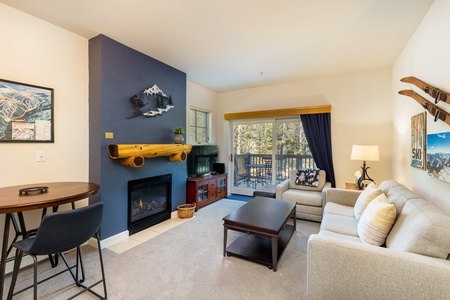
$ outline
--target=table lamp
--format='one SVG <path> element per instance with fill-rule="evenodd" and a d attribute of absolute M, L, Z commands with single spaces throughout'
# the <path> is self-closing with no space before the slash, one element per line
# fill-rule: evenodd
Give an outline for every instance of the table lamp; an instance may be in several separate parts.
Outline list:
<path fill-rule="evenodd" d="M 367 169 L 371 168 L 366 166 L 366 161 L 379 161 L 379 150 L 377 145 L 352 145 L 351 160 L 362 160 L 363 164 L 361 168 L 362 169 L 362 173 L 357 182 L 358 187 L 361 191 L 364 187 L 363 181 L 366 180 L 375 181 L 371 179 L 367 173 Z"/>

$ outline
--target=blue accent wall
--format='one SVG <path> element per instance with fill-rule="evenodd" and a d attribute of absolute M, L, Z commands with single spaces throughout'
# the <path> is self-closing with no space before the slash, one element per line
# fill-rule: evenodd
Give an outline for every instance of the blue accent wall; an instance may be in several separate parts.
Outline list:
<path fill-rule="evenodd" d="M 113 160 L 109 158 L 107 148 L 108 144 L 173 144 L 173 127 L 186 127 L 186 74 L 170 66 L 141 53 L 103 35 L 100 35 L 89 40 L 89 180 L 100 185 L 100 192 L 90 199 L 93 203 L 100 200 L 104 202 L 104 211 L 101 235 L 102 240 L 127 230 L 127 185 L 129 180 L 167 174 L 172 174 L 172 211 L 176 210 L 177 205 L 186 203 L 186 162 L 170 162 L 168 157 L 161 157 L 146 159 L 144 165 L 139 168 L 122 167 L 120 160 Z M 133 95 L 138 95 L 155 84 L 165 93 L 171 96 L 175 107 L 167 112 L 153 117 L 138 116 L 133 118 L 133 108 L 129 100 Z M 105 139 L 105 132 L 113 132 L 114 139 Z"/>

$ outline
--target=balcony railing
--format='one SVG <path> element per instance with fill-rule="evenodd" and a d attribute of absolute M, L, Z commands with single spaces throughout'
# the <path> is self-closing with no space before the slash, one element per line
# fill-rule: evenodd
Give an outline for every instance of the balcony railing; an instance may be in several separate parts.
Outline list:
<path fill-rule="evenodd" d="M 275 155 L 275 164 L 273 164 L 271 155 L 263 154 L 234 154 L 234 186 L 237 187 L 251 188 L 255 189 L 260 186 L 272 184 L 272 174 L 275 173 L 275 185 L 283 181 L 289 177 L 289 171 L 293 169 L 312 168 L 316 167 L 315 163 L 311 155 Z"/>

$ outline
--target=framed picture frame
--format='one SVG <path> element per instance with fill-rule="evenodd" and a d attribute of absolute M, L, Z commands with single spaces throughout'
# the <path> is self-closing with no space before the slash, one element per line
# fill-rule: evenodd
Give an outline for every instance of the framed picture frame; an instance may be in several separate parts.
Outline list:
<path fill-rule="evenodd" d="M 426 167 L 426 112 L 424 112 L 411 117 L 411 166 L 423 169 L 427 168 Z"/>
<path fill-rule="evenodd" d="M 0 79 L 0 142 L 29 142 L 50 143 L 54 143 L 54 90 L 51 88 L 28 84 Z"/>
<path fill-rule="evenodd" d="M 448 158 L 450 154 L 450 132 L 440 132 L 442 133 L 428 134 L 427 137 L 427 154 L 428 158 L 427 163 L 427 174 L 432 177 L 436 178 L 445 182 L 450 183 L 450 162 Z"/>

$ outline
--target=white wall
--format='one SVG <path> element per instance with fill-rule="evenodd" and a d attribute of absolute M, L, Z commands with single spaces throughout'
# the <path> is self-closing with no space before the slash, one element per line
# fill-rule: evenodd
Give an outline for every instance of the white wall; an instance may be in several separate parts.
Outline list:
<path fill-rule="evenodd" d="M 188 81 L 187 84 L 187 112 L 186 136 L 189 137 L 189 132 L 190 116 L 189 112 L 191 107 L 200 109 L 211 112 L 212 130 L 210 137 L 210 144 L 216 144 L 217 130 L 218 126 L 217 123 L 220 118 L 218 118 L 217 107 L 216 103 L 217 93 L 201 86 L 192 82 Z M 187 138 L 187 139 L 188 144 L 193 142 Z"/>
<path fill-rule="evenodd" d="M 450 192 L 450 184 L 428 176 L 426 171 L 411 167 L 410 150 L 410 136 L 411 132 L 410 121 L 412 116 L 425 111 L 420 105 L 409 97 L 399 95 L 398 91 L 405 89 L 412 89 L 429 99 L 424 93 L 410 84 L 400 82 L 401 77 L 414 76 L 446 91 L 450 91 L 450 81 L 449 77 L 450 63 L 450 19 L 447 15 L 450 11 L 450 0 L 436 0 L 394 65 L 392 77 L 393 119 L 393 174 L 395 179 L 411 188 L 419 194 L 434 202 L 450 215 L 450 208 L 449 196 Z M 435 123 L 433 117 L 427 113 L 427 134 L 443 132 L 450 132 L 450 126 L 441 121 Z M 450 112 L 450 104 L 438 104 L 445 110 Z"/>
<path fill-rule="evenodd" d="M 331 105 L 333 157 L 337 187 L 345 187 L 345 182 L 355 182 L 354 172 L 361 167 L 362 162 L 350 160 L 350 156 L 352 144 L 375 144 L 380 146 L 380 162 L 368 162 L 370 176 L 378 182 L 391 178 L 392 137 L 391 74 L 391 69 L 381 69 L 368 71 L 286 83 L 222 93 L 218 95 L 218 105 L 217 110 L 221 120 L 218 124 L 219 138 L 218 143 L 220 147 L 228 148 L 229 122 L 223 120 L 223 114 L 226 113 L 300 107 L 323 105 Z M 221 160 L 225 161 L 227 157 L 221 156 Z"/>
<path fill-rule="evenodd" d="M 88 51 L 88 44 L 86 39 L 55 26 L 4 5 L 0 3 L 0 34 L 2 41 L 0 60 L 0 78 L 47 87 L 54 88 L 54 119 L 55 143 L 0 143 L 2 172 L 0 172 L 0 186 L 6 186 L 53 181 L 83 181 L 88 180 Z M 46 150 L 46 162 L 36 162 L 36 150 Z"/>
<path fill-rule="evenodd" d="M 88 43 L 86 39 L 2 4 L 0 4 L 0 35 L 2 39 L 2 44 L 0 52 L 0 78 L 35 85 L 54 88 L 55 143 L 0 143 L 0 158 L 1 162 L 0 181 L 0 187 L 28 184 L 33 186 L 38 183 L 54 181 L 88 181 Z M 46 162 L 36 162 L 36 150 L 46 150 Z M 39 220 L 40 212 L 31 212 L 35 216 L 35 220 Z M 31 221 L 29 225 L 33 226 L 36 222 Z M 1 227 L 4 221 L 0 221 Z"/>

